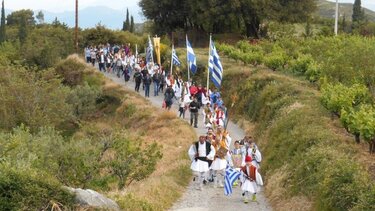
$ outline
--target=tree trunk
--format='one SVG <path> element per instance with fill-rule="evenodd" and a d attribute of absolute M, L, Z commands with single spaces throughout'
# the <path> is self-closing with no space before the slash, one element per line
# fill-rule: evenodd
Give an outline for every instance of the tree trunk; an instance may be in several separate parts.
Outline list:
<path fill-rule="evenodd" d="M 354 133 L 355 136 L 355 140 L 358 145 L 360 142 L 360 133 Z"/>

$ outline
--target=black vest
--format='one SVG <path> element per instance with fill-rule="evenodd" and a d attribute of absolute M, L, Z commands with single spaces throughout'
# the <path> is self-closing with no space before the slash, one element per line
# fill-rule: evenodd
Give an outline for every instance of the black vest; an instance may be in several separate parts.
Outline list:
<path fill-rule="evenodd" d="M 206 156 L 210 154 L 211 150 L 211 144 L 209 142 L 205 141 L 206 145 Z M 199 146 L 199 141 L 195 143 L 196 149 L 198 154 L 199 148 L 198 149 Z"/>

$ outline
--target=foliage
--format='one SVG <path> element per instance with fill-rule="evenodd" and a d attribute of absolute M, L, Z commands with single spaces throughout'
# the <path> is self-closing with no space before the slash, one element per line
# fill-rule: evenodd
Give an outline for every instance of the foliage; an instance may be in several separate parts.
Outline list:
<path fill-rule="evenodd" d="M 63 86 L 60 80 L 55 76 L 53 71 L 46 71 L 38 73 L 23 68 L 11 67 L 2 67 L 0 78 L 0 93 L 2 97 L 0 100 L 0 127 L 3 128 L 10 129 L 23 123 L 30 127 L 33 131 L 44 125 L 52 125 L 58 127 L 63 123 L 71 119 L 71 106 L 65 101 L 69 93 L 69 88 Z"/>
<path fill-rule="evenodd" d="M 33 29 L 29 32 L 27 37 L 23 44 L 21 54 L 26 60 L 27 65 L 32 66 L 36 66 L 41 69 L 51 67 L 55 65 L 61 58 L 65 58 L 73 52 L 73 34 L 68 31 L 62 27 L 54 27 L 47 25 Z"/>
<path fill-rule="evenodd" d="M 21 169 L 17 169 L 5 164 L 0 164 L 1 169 L 0 174 L 0 210 L 52 210 L 52 206 L 57 206 L 64 210 L 68 210 L 73 208 L 74 196 L 69 193 L 61 187 L 57 181 L 48 177 L 45 175 L 40 174 L 40 172 Z"/>
<path fill-rule="evenodd" d="M 80 119 L 84 119 L 95 115 L 96 108 L 96 104 L 97 100 L 101 94 L 101 90 L 96 87 L 89 86 L 87 82 L 86 81 L 83 85 L 79 85 L 73 88 L 70 94 L 67 99 L 67 101 L 73 108 L 73 114 Z"/>
<path fill-rule="evenodd" d="M 15 11 L 8 15 L 7 18 L 7 25 L 10 26 L 15 26 L 13 25 L 20 26 L 21 24 L 25 24 L 27 26 L 31 26 L 35 25 L 34 13 L 32 10 L 28 9 L 26 10 L 25 9 L 21 10 Z"/>
<path fill-rule="evenodd" d="M 236 102 L 236 109 L 231 111 L 233 118 L 244 118 L 251 121 L 255 126 L 253 136 L 257 139 L 257 143 L 263 153 L 267 155 L 262 162 L 262 174 L 269 178 L 279 177 L 280 172 L 288 176 L 279 181 L 283 188 L 282 193 L 278 190 L 268 189 L 269 196 L 277 196 L 272 200 L 281 201 L 289 201 L 293 197 L 307 196 L 319 210 L 349 210 L 359 206 L 362 210 L 369 210 L 372 205 L 366 202 L 373 193 L 373 183 L 367 171 L 356 162 L 352 162 L 358 151 L 345 141 L 344 135 L 340 135 L 337 131 L 333 131 L 329 115 L 319 102 L 319 96 L 303 82 L 297 83 L 292 79 L 276 73 L 270 73 L 263 69 L 249 75 L 242 73 L 228 73 L 223 83 L 223 92 L 224 101 L 231 105 L 231 92 L 243 97 Z M 345 105 L 359 105 L 367 100 L 368 92 L 367 87 L 359 85 L 354 89 L 346 88 L 345 92 L 350 92 L 351 101 L 346 98 L 337 101 Z M 331 85 L 332 92 L 339 90 L 338 86 Z M 363 107 L 363 116 L 369 108 Z M 234 81 L 239 86 L 233 86 Z M 343 94 L 341 90 L 339 97 Z"/>
<path fill-rule="evenodd" d="M 239 0 L 231 1 L 217 0 L 209 1 L 191 0 L 175 1 L 169 0 L 165 1 L 161 0 L 141 0 L 139 4 L 146 18 L 154 21 L 157 34 L 164 34 L 177 29 L 182 29 L 186 30 L 194 28 L 208 32 L 218 33 L 233 32 L 240 32 L 248 36 L 256 37 L 260 37 L 259 31 L 261 25 L 265 19 L 274 20 L 284 22 L 290 21 L 293 22 L 299 22 L 304 20 L 316 9 L 316 3 L 312 0 L 300 1 L 294 0 L 290 1 L 274 0 L 269 0 L 265 1 L 261 0 Z M 173 15 L 173 19 L 169 18 Z"/>
<path fill-rule="evenodd" d="M 1 13 L 0 32 L 0 43 L 3 43 L 6 39 L 6 30 L 5 15 L 4 0 L 2 3 Z"/>
<path fill-rule="evenodd" d="M 275 46 L 271 54 L 267 55 L 264 61 L 265 65 L 274 71 L 279 70 L 283 70 L 284 66 L 287 64 L 288 60 L 288 58 L 286 54 L 282 49 L 277 46 Z"/>
<path fill-rule="evenodd" d="M 359 106 L 359 108 L 357 109 L 351 108 L 348 110 L 344 110 L 341 112 L 342 114 L 341 120 L 351 133 L 356 134 L 354 133 L 360 134 L 363 138 L 365 140 L 369 142 L 373 142 L 372 141 L 375 137 L 375 110 L 373 106 L 366 104 Z"/>
<path fill-rule="evenodd" d="M 82 85 L 83 83 L 83 79 L 84 71 L 86 67 L 85 64 L 79 61 L 78 58 L 72 57 L 70 57 L 65 60 L 61 61 L 60 62 L 56 64 L 55 69 L 57 74 L 59 74 L 62 78 L 62 83 L 69 86 L 73 86 Z"/>
<path fill-rule="evenodd" d="M 115 150 L 114 156 L 112 160 L 107 161 L 106 165 L 111 169 L 111 172 L 118 177 L 119 181 L 118 186 L 121 190 L 125 185 L 128 185 L 134 181 L 139 181 L 147 177 L 154 171 L 156 167 L 157 161 L 161 159 L 162 155 L 160 151 L 160 146 L 155 143 L 151 144 L 144 149 L 141 148 L 140 141 L 133 142 L 125 137 L 118 136 L 114 138 L 113 142 L 111 145 L 112 149 Z"/>
<path fill-rule="evenodd" d="M 329 84 L 322 88 L 322 102 L 325 107 L 332 112 L 340 116 L 340 112 L 344 110 L 348 111 L 352 108 L 364 103 L 369 102 L 370 98 L 368 90 L 364 85 L 356 84 L 351 87 L 348 87 L 339 83 L 335 85 Z"/>

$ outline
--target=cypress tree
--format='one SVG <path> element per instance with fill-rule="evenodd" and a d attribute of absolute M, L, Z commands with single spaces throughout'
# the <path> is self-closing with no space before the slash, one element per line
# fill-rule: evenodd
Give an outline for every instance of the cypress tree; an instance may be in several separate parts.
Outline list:
<path fill-rule="evenodd" d="M 356 23 L 358 23 L 364 19 L 363 10 L 362 12 L 361 4 L 361 0 L 355 0 L 353 7 L 353 11 L 352 20 L 353 24 Z"/>
<path fill-rule="evenodd" d="M 129 11 L 127 7 L 126 20 L 125 22 L 127 23 L 125 23 L 126 25 L 125 31 L 129 31 L 130 30 L 130 26 Z"/>
<path fill-rule="evenodd" d="M 135 29 L 134 20 L 133 16 L 131 16 L 130 30 L 131 33 L 134 33 Z"/>
<path fill-rule="evenodd" d="M 123 21 L 122 31 L 126 31 L 126 23 L 127 22 Z"/>
<path fill-rule="evenodd" d="M 5 15 L 4 0 L 2 2 L 1 17 L 0 33 L 0 43 L 2 43 L 6 40 L 6 36 Z"/>

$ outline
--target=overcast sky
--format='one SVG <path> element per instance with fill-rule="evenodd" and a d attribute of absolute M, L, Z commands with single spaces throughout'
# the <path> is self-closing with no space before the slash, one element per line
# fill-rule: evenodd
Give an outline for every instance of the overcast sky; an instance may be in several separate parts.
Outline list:
<path fill-rule="evenodd" d="M 75 0 L 5 0 L 5 8 L 13 10 L 25 9 L 40 10 L 46 10 L 52 12 L 59 12 L 70 11 L 75 10 Z M 115 9 L 122 10 L 123 8 L 136 6 L 140 0 L 79 0 L 79 7 L 84 8 L 90 6 L 106 6 Z"/>
<path fill-rule="evenodd" d="M 5 0 L 5 7 L 12 10 L 25 9 L 39 10 L 41 9 L 46 10 L 52 12 L 57 12 L 70 11 L 74 10 L 75 0 Z M 136 6 L 139 0 L 79 0 L 79 4 L 82 9 L 89 6 L 108 6 L 108 7 L 121 10 L 123 8 Z M 375 0 L 362 0 L 362 5 L 375 11 Z M 354 0 L 339 0 L 339 2 L 348 2 L 354 3 Z M 328 0 L 334 2 L 336 0 Z"/>

